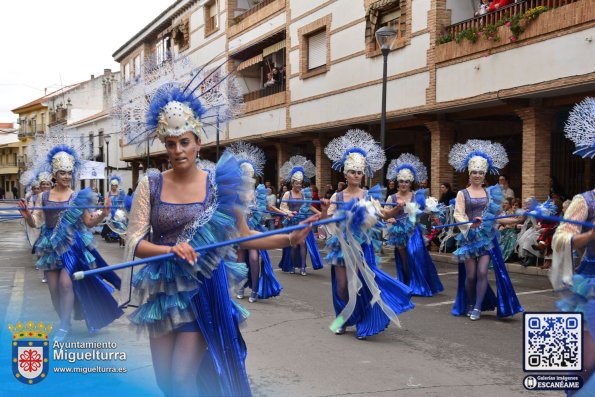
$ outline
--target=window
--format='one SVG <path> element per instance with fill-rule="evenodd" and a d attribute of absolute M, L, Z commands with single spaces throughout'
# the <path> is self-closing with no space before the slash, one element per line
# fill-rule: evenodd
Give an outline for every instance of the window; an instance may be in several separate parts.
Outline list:
<path fill-rule="evenodd" d="M 141 60 L 140 55 L 137 55 L 133 60 L 133 74 L 135 79 L 139 77 L 141 73 Z"/>
<path fill-rule="evenodd" d="M 124 66 L 124 82 L 127 83 L 130 81 L 130 65 L 128 61 Z"/>
<path fill-rule="evenodd" d="M 168 60 L 171 56 L 171 36 L 167 35 L 158 40 L 155 49 L 156 56 L 156 60 L 158 65 Z"/>
<path fill-rule="evenodd" d="M 308 37 L 308 70 L 312 70 L 321 66 L 326 65 L 326 30 L 323 30 Z"/>
<path fill-rule="evenodd" d="M 172 31 L 172 36 L 174 43 L 178 48 L 178 52 L 181 52 L 189 48 L 189 35 L 190 31 L 189 26 L 189 18 L 183 18 L 181 23 L 174 27 Z"/>
<path fill-rule="evenodd" d="M 393 49 L 400 48 L 409 43 L 408 32 L 410 28 L 407 22 L 406 6 L 408 2 L 400 0 L 378 0 L 371 3 L 366 12 L 366 27 L 365 31 L 366 53 L 368 57 L 379 55 L 380 53 L 375 36 L 376 31 L 382 27 L 388 26 L 395 30 L 397 34 L 396 39 L 393 45 Z"/>
<path fill-rule="evenodd" d="M 40 127 L 41 131 L 44 131 L 45 129 L 45 122 L 46 124 L 45 117 L 45 113 L 41 113 L 40 116 L 41 120 L 41 124 Z"/>
<path fill-rule="evenodd" d="M 327 72 L 330 68 L 330 31 L 332 19 L 332 15 L 328 15 L 298 29 L 298 33 L 300 50 L 300 78 L 303 79 Z"/>
<path fill-rule="evenodd" d="M 206 36 L 219 29 L 218 6 L 217 1 L 213 1 L 204 5 L 204 9 L 205 25 L 204 29 L 205 31 L 205 36 Z"/>

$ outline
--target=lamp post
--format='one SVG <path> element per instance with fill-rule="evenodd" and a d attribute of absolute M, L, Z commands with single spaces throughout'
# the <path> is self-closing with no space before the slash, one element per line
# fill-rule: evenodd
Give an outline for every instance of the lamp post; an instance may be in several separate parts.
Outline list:
<path fill-rule="evenodd" d="M 390 27 L 385 26 L 376 31 L 375 36 L 383 56 L 383 68 L 382 91 L 382 97 L 380 141 L 381 147 L 385 149 L 386 119 L 386 102 L 387 80 L 387 58 L 397 34 L 395 30 Z M 381 186 L 384 186 L 384 166 L 380 171 L 380 182 Z"/>
<path fill-rule="evenodd" d="M 106 145 L 106 160 L 107 182 L 107 187 L 108 193 L 110 188 L 109 181 L 110 174 L 109 167 L 109 143 L 111 138 L 112 137 L 108 134 L 104 136 L 104 140 Z"/>

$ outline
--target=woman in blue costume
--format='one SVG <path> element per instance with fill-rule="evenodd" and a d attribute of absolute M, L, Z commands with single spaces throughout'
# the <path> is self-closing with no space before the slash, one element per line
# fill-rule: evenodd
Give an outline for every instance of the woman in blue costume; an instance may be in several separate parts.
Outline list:
<path fill-rule="evenodd" d="M 244 287 L 248 287 L 252 290 L 248 302 L 253 303 L 259 299 L 265 299 L 279 295 L 282 289 L 281 285 L 274 274 L 270 258 L 266 250 L 249 250 L 239 249 L 237 261 L 248 265 L 248 281 L 237 292 L 237 299 L 244 299 Z M 226 150 L 239 162 L 244 176 L 250 178 L 261 177 L 266 158 L 262 150 L 246 142 L 235 142 Z M 254 197 L 250 204 L 250 214 L 248 218 L 248 225 L 250 229 L 262 232 L 266 231 L 262 218 L 267 206 L 266 197 L 266 188 L 260 183 L 255 192 Z"/>
<path fill-rule="evenodd" d="M 107 265 L 93 246 L 93 236 L 87 229 L 95 226 L 107 215 L 109 210 L 105 208 L 100 216 L 93 218 L 89 211 L 75 208 L 63 210 L 52 210 L 52 207 L 93 205 L 94 196 L 89 188 L 75 193 L 70 187 L 79 165 L 78 155 L 70 146 L 59 145 L 50 150 L 47 156 L 45 167 L 51 170 L 57 184 L 48 192 L 41 193 L 35 205 L 44 208 L 36 211 L 32 214 L 28 209 L 25 200 L 20 201 L 21 213 L 29 226 L 38 228 L 43 226 L 36 248 L 36 253 L 39 257 L 36 266 L 45 271 L 53 305 L 60 318 L 60 327 L 54 336 L 54 340 L 63 341 L 70 331 L 73 310 L 77 319 L 82 318 L 86 321 L 89 332 L 94 332 L 106 326 L 123 314 L 112 296 L 113 289 L 104 280 L 109 281 L 115 288 L 120 288 L 120 281 L 113 271 L 102 276 L 103 280 L 98 277 L 91 277 L 88 281 L 73 283 L 71 277 L 74 272 Z"/>
<path fill-rule="evenodd" d="M 293 156 L 280 168 L 279 176 L 282 180 L 291 184 L 292 189 L 283 195 L 280 210 L 288 216 L 283 221 L 284 227 L 295 225 L 301 222 L 312 214 L 319 214 L 320 212 L 308 202 L 304 203 L 298 203 L 286 202 L 293 200 L 312 200 L 311 192 L 310 188 L 302 189 L 304 182 L 308 182 L 315 174 L 316 170 L 314 164 L 301 155 Z M 313 270 L 318 270 L 323 268 L 322 259 L 320 255 L 314 234 L 310 233 L 304 243 L 292 248 L 285 248 L 282 253 L 282 257 L 279 266 L 284 272 L 293 274 L 299 267 L 301 276 L 306 276 L 306 262 L 307 254 L 309 252 Z"/>
<path fill-rule="evenodd" d="M 331 264 L 333 304 L 337 317 L 334 329 L 337 335 L 344 334 L 347 326 L 357 326 L 356 337 L 361 340 L 381 332 L 388 326 L 391 320 L 398 322 L 396 315 L 415 307 L 411 301 L 411 289 L 403 283 L 391 277 L 376 267 L 375 248 L 379 248 L 379 242 L 372 239 L 374 234 L 371 229 L 366 233 L 352 233 L 329 226 L 332 236 L 326 243 L 329 253 L 324 260 Z M 385 164 L 385 152 L 374 141 L 371 135 L 361 130 L 349 130 L 344 136 L 333 139 L 325 149 L 325 153 L 333 162 L 333 168 L 338 171 L 342 169 L 348 185 L 343 191 L 333 194 L 330 201 L 324 200 L 321 217 L 324 218 L 348 207 L 343 204 L 336 204 L 332 202 L 349 202 L 353 200 L 369 200 L 368 192 L 360 187 L 364 175 L 370 177 Z M 351 255 L 345 255 L 349 236 L 353 236 L 350 246 L 358 252 L 355 258 Z M 382 218 L 393 218 L 397 209 L 385 210 L 379 209 Z"/>
<path fill-rule="evenodd" d="M 562 292 L 564 298 L 556 303 L 559 310 L 566 312 L 579 312 L 583 314 L 584 323 L 583 332 L 583 371 L 580 375 L 585 383 L 583 387 L 573 395 L 578 396 L 593 396 L 595 391 L 595 379 L 592 375 L 595 368 L 595 228 L 588 228 L 573 224 L 561 222 L 557 228 L 552 244 L 553 253 L 550 279 L 555 290 Z M 566 136 L 574 142 L 576 147 L 575 153 L 584 158 L 592 158 L 595 151 L 595 98 L 587 98 L 576 106 L 571 112 L 565 128 Z M 575 196 L 564 214 L 565 218 L 577 221 L 595 223 L 595 189 Z M 574 268 L 573 253 L 581 259 L 578 267 Z"/>
<path fill-rule="evenodd" d="M 126 195 L 124 191 L 121 187 L 122 183 L 122 178 L 118 175 L 112 174 L 109 179 L 110 189 L 108 193 L 108 197 L 110 198 L 113 208 L 112 206 L 110 213 L 112 218 L 115 217 L 116 213 L 118 209 L 124 206 Z M 123 233 L 121 230 L 114 230 L 110 228 L 109 223 L 105 226 L 110 230 L 109 232 L 109 238 L 118 239 L 119 241 L 120 247 L 124 247 L 124 241 L 119 235 Z M 120 214 L 124 213 L 121 210 Z"/>
<path fill-rule="evenodd" d="M 409 286 L 413 290 L 413 295 L 426 296 L 431 296 L 443 290 L 436 268 L 429 254 L 423 235 L 422 226 L 417 222 L 418 218 L 417 213 L 412 216 L 403 216 L 405 205 L 414 206 L 417 200 L 423 200 L 425 207 L 425 189 L 417 192 L 412 192 L 412 184 L 427 180 L 427 170 L 419 158 L 409 153 L 403 153 L 397 160 L 392 160 L 388 168 L 387 179 L 398 183 L 398 191 L 387 198 L 387 204 L 397 203 L 399 204 L 398 220 L 390 219 L 389 236 L 388 243 L 395 246 L 395 260 L 398 279 Z M 386 205 L 387 210 L 393 207 Z"/>
<path fill-rule="evenodd" d="M 458 290 L 452 313 L 456 316 L 467 315 L 474 321 L 479 319 L 482 311 L 497 309 L 497 317 L 507 317 L 523 311 L 510 280 L 498 243 L 498 235 L 495 225 L 495 220 L 482 220 L 486 218 L 492 218 L 500 214 L 503 197 L 501 188 L 497 185 L 486 188 L 483 187 L 487 171 L 496 174 L 508 163 L 507 153 L 501 144 L 483 140 L 469 140 L 464 144 L 455 144 L 449 155 L 449 162 L 459 173 L 469 169 L 469 187 L 458 192 L 456 199 L 454 218 L 456 222 L 465 222 L 473 219 L 475 223 L 459 225 L 460 233 L 456 238 L 459 247 L 454 253 L 459 262 L 459 271 Z M 491 258 L 496 279 L 497 297 L 490 286 L 488 279 L 488 267 Z"/>
<path fill-rule="evenodd" d="M 245 220 L 245 202 L 254 185 L 244 178 L 238 161 L 229 153 L 224 153 L 213 170 L 203 169 L 194 164 L 199 151 L 201 131 L 207 122 L 210 106 L 193 93 L 202 85 L 199 81 L 193 89 L 192 81 L 184 86 L 173 83 L 162 85 L 152 96 L 146 124 L 136 137 L 136 142 L 157 137 L 164 143 L 172 169 L 163 172 L 151 171 L 141 179 L 135 192 L 126 236 L 128 256 L 144 258 L 173 252 L 177 257 L 144 265 L 133 276 L 132 285 L 140 306 L 129 317 L 140 330 L 148 330 L 153 364 L 158 385 L 165 395 L 220 395 L 247 396 L 251 394 L 245 366 L 246 347 L 239 330 L 240 322 L 247 313 L 231 300 L 230 290 L 235 291 L 239 285 L 228 285 L 228 276 L 246 276 L 246 266 L 235 262 L 235 248 L 228 246 L 197 254 L 195 249 L 206 244 L 223 241 L 257 233 L 249 230 Z M 303 240 L 308 232 L 308 228 L 288 235 L 277 235 L 240 244 L 242 249 L 273 249 L 294 245 Z M 206 87 L 205 92 L 215 87 Z"/>

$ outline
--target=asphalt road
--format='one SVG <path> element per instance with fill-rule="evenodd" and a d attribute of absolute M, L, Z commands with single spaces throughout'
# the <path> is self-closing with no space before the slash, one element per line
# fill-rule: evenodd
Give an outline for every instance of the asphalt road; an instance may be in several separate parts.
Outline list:
<path fill-rule="evenodd" d="M 328 329 L 334 317 L 331 299 L 330 269 L 309 272 L 306 277 L 275 272 L 284 288 L 280 297 L 250 304 L 246 299 L 242 303 L 250 310 L 251 316 L 242 331 L 248 347 L 247 367 L 254 396 L 491 396 L 541 395 L 555 396 L 564 394 L 553 392 L 528 392 L 522 385 L 522 315 L 499 321 L 493 313 L 484 314 L 480 321 L 472 322 L 467 318 L 454 317 L 450 313 L 456 290 L 457 270 L 453 265 L 439 264 L 438 269 L 446 291 L 431 298 L 414 298 L 415 309 L 399 316 L 402 328 L 391 324 L 385 332 L 364 341 L 356 340 L 352 328 L 343 336 L 336 336 Z M 40 283 L 41 275 L 33 266 L 34 260 L 22 229 L 17 221 L 0 223 L 0 319 L 2 319 L 0 358 L 4 363 L 9 353 L 5 342 L 9 336 L 6 324 L 18 321 L 59 321 L 50 303 L 47 285 Z M 138 335 L 129 327 L 127 318 L 123 317 L 98 334 L 89 336 L 82 322 L 74 322 L 73 339 L 115 341 L 128 352 L 127 375 L 120 375 L 119 382 L 126 383 L 130 379 L 142 382 L 142 396 L 160 395 L 156 388 L 146 335 Z M 553 311 L 556 298 L 546 277 L 511 273 L 512 281 L 525 311 Z M 86 395 L 69 376 L 55 374 L 39 385 L 59 384 L 62 395 Z M 122 262 L 123 252 L 116 243 L 106 243 L 96 237 L 98 250 L 110 264 Z M 0 395 L 12 395 L 19 390 L 15 383 L 0 385 Z M 393 256 L 385 255 L 382 264 L 384 270 L 394 275 Z M 119 391 L 102 382 L 97 383 L 98 390 L 114 390 L 109 395 L 117 396 Z M 270 252 L 274 265 L 280 259 L 280 249 Z M 53 395 L 46 391 L 37 395 Z"/>

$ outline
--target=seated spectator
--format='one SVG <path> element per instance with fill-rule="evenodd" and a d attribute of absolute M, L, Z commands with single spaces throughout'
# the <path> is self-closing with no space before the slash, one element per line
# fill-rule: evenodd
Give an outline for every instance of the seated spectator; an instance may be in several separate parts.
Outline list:
<path fill-rule="evenodd" d="M 451 185 L 450 183 L 446 182 L 445 182 L 440 185 L 440 196 L 439 203 L 443 204 L 443 205 L 447 206 L 449 205 L 451 200 L 456 198 L 456 193 L 452 190 Z"/>
<path fill-rule="evenodd" d="M 531 246 L 537 243 L 537 238 L 540 236 L 542 227 L 540 222 L 532 217 L 526 217 L 524 222 L 520 228 L 517 238 L 517 242 L 515 248 L 515 252 L 519 258 L 522 265 L 526 267 L 530 265 L 534 265 L 537 257 L 541 257 L 541 252 L 534 250 Z M 528 205 L 531 201 L 531 198 L 527 198 L 525 201 L 524 211 L 529 211 Z"/>
<path fill-rule="evenodd" d="M 490 6 L 489 0 L 480 0 L 479 6 L 477 12 L 475 12 L 475 16 L 479 16 L 484 15 L 488 12 L 489 4 Z"/>
<path fill-rule="evenodd" d="M 552 253 L 551 246 L 552 240 L 556 230 L 559 223 L 553 223 L 551 227 L 544 229 L 538 238 L 536 243 L 531 247 L 544 254 L 544 262 L 542 266 L 537 266 L 540 268 L 547 269 L 551 268 L 551 257 Z M 562 217 L 568 206 L 570 204 L 568 203 L 565 208 L 563 203 L 559 200 L 555 200 L 555 204 L 559 210 L 557 215 Z"/>
<path fill-rule="evenodd" d="M 324 196 L 325 198 L 330 200 L 330 199 L 335 192 L 336 191 L 332 188 L 332 184 L 327 184 L 326 187 L 325 196 Z"/>
<path fill-rule="evenodd" d="M 499 242 L 504 260 L 507 261 L 513 252 L 517 241 L 518 233 L 517 225 L 523 221 L 522 217 L 513 217 L 509 218 L 505 218 L 498 220 L 498 229 L 500 232 Z M 513 215 L 515 212 L 512 198 L 506 198 L 503 203 L 503 210 L 500 215 Z"/>

